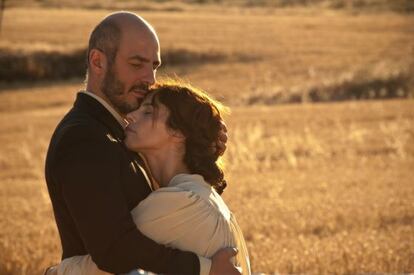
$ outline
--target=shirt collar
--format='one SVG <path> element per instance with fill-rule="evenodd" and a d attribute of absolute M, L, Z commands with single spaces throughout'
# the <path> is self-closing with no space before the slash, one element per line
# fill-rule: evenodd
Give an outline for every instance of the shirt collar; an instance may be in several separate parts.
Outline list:
<path fill-rule="evenodd" d="M 191 174 L 182 173 L 175 175 L 170 181 L 168 185 L 170 187 L 179 185 L 185 183 L 197 183 L 203 185 L 207 185 L 210 187 L 212 186 L 207 183 L 206 183 L 204 179 L 201 175 L 197 174 Z"/>
<path fill-rule="evenodd" d="M 109 111 L 122 127 L 124 130 L 128 124 L 128 122 L 110 105 L 103 99 L 95 94 L 88 91 L 84 90 L 79 92 L 90 96 L 96 100 L 100 103 Z"/>

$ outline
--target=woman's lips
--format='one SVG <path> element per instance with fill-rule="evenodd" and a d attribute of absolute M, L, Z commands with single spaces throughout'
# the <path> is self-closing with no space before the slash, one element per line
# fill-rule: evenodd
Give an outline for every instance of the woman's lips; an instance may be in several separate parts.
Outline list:
<path fill-rule="evenodd" d="M 127 133 L 130 132 L 135 134 L 135 131 L 133 130 L 128 126 L 125 128 L 125 132 Z"/>

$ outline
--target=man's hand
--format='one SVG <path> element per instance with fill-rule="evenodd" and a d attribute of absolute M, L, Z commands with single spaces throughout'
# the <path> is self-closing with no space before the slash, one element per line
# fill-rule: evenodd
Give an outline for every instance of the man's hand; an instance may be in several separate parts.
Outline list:
<path fill-rule="evenodd" d="M 45 272 L 44 275 L 57 275 L 58 273 L 58 271 L 56 266 L 50 266 L 52 267 L 48 267 Z"/>
<path fill-rule="evenodd" d="M 226 143 L 228 138 L 227 133 L 227 128 L 225 123 L 221 119 L 221 128 L 219 134 L 218 139 L 216 143 L 216 152 L 217 156 L 222 156 L 224 153 L 226 149 Z"/>
<path fill-rule="evenodd" d="M 209 275 L 220 275 L 224 274 L 233 275 L 241 275 L 241 274 L 240 270 L 231 263 L 231 258 L 232 258 L 238 253 L 236 249 L 234 248 L 223 248 L 214 254 L 212 258 L 212 262 Z"/>

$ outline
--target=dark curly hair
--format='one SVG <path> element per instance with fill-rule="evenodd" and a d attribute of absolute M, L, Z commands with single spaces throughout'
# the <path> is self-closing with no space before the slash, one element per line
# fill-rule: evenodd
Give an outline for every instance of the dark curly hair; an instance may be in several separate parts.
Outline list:
<path fill-rule="evenodd" d="M 166 106 L 169 111 L 169 116 L 166 122 L 167 126 L 174 130 L 178 130 L 185 136 L 185 154 L 183 160 L 191 173 L 202 175 L 206 182 L 213 186 L 220 195 L 227 185 L 224 179 L 224 175 L 221 164 L 218 160 L 219 156 L 215 147 L 221 128 L 222 113 L 228 109 L 213 99 L 205 92 L 188 84 L 184 84 L 176 80 L 167 80 L 154 86 L 151 90 L 154 95 L 151 103 L 156 106 L 158 102 Z"/>

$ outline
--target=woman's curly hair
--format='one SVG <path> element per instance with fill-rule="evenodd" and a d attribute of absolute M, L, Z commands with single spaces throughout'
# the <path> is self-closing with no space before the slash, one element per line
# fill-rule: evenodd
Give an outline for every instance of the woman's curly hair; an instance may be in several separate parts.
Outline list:
<path fill-rule="evenodd" d="M 213 99 L 205 92 L 188 84 L 184 84 L 176 80 L 169 80 L 158 84 L 151 89 L 154 94 L 152 103 L 156 105 L 157 101 L 167 107 L 169 111 L 169 116 L 166 122 L 167 126 L 174 130 L 178 130 L 185 136 L 185 149 L 184 162 L 191 173 L 199 174 L 221 194 L 226 186 L 224 175 L 220 162 L 218 160 L 219 156 L 215 145 L 218 139 L 221 128 L 222 114 L 228 109 Z"/>

